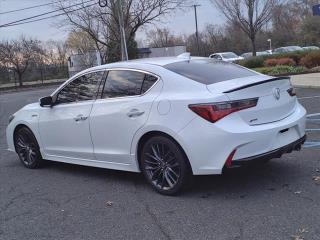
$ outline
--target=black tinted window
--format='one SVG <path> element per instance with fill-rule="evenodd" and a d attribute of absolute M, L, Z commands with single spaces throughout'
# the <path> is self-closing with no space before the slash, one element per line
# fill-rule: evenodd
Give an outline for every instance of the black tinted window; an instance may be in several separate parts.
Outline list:
<path fill-rule="evenodd" d="M 253 76 L 258 74 L 237 65 L 221 61 L 217 61 L 212 59 L 200 59 L 198 60 L 194 60 L 182 62 L 172 63 L 164 66 L 165 68 L 195 81 L 208 85 L 215 83 L 233 79 L 238 78 Z"/>
<path fill-rule="evenodd" d="M 147 74 L 141 72 L 125 70 L 111 70 L 108 74 L 103 93 L 103 97 L 106 98 L 122 97 L 139 95 L 147 91 L 155 82 L 157 78 Z"/>
<path fill-rule="evenodd" d="M 59 92 L 58 97 L 57 99 L 58 103 L 66 103 L 78 101 L 92 100 L 96 97 L 99 84 L 101 80 L 104 75 L 103 71 L 99 72 L 97 72 L 84 75 L 74 80 L 66 86 Z"/>

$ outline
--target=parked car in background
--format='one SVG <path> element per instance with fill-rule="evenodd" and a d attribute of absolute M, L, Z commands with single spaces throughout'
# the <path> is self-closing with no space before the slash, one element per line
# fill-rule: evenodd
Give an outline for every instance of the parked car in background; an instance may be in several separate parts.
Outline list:
<path fill-rule="evenodd" d="M 207 58 L 193 58 L 181 57 L 143 59 L 102 65 L 82 71 L 69 79 L 49 96 L 41 98 L 39 102 L 27 105 L 10 117 L 6 133 L 9 150 L 16 152 L 24 166 L 32 169 L 40 166 L 44 160 L 48 160 L 88 166 L 136 172 L 143 172 L 147 181 L 154 189 L 163 194 L 174 194 L 184 187 L 191 175 L 200 175 L 221 174 L 224 168 L 231 168 L 281 157 L 284 154 L 300 149 L 305 140 L 305 121 L 306 111 L 299 103 L 289 78 L 280 78 L 264 75 L 234 64 Z"/>
<path fill-rule="evenodd" d="M 276 48 L 273 52 L 274 54 L 283 53 L 294 52 L 298 51 L 302 51 L 305 50 L 301 47 L 297 46 L 286 46 L 288 47 L 284 47 Z"/>
<path fill-rule="evenodd" d="M 320 48 L 316 46 L 305 46 L 307 47 L 303 47 L 303 50 L 309 51 L 312 50 L 320 50 Z"/>
<path fill-rule="evenodd" d="M 261 52 L 256 52 L 256 56 L 261 56 L 272 55 L 267 51 L 259 51 Z M 253 56 L 253 53 L 251 52 L 247 52 L 249 53 L 244 53 L 240 56 L 244 58 L 249 58 Z"/>
<path fill-rule="evenodd" d="M 209 58 L 216 59 L 216 60 L 220 60 L 228 62 L 233 62 L 241 60 L 245 59 L 244 58 L 232 52 L 224 52 L 222 53 L 215 53 L 210 55 Z"/>

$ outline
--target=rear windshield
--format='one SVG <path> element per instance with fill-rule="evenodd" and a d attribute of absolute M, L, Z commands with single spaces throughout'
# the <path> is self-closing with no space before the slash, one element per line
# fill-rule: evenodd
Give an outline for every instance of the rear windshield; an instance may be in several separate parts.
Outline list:
<path fill-rule="evenodd" d="M 164 67 L 169 70 L 188 78 L 201 83 L 208 85 L 237 78 L 241 78 L 245 77 L 254 76 L 258 74 L 237 65 L 221 61 L 217 61 L 212 59 L 205 59 L 203 60 L 194 60 L 182 62 L 178 62 L 165 65 Z"/>

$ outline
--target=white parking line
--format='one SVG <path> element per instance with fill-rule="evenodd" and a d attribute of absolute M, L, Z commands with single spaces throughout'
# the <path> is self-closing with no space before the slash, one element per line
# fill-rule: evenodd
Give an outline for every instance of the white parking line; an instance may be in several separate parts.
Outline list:
<path fill-rule="evenodd" d="M 305 148 L 320 147 L 320 142 L 318 141 L 306 141 L 303 146 Z"/>
<path fill-rule="evenodd" d="M 308 113 L 307 118 L 320 116 L 320 113 L 316 113 L 312 114 L 309 114 Z"/>
<path fill-rule="evenodd" d="M 303 146 L 305 148 L 313 148 L 317 147 L 316 148 L 320 147 L 320 141 L 306 141 Z M 312 122 L 319 122 L 320 120 L 320 119 L 312 119 L 312 117 L 316 117 L 320 116 L 320 113 L 313 113 L 315 114 L 311 114 L 307 115 L 307 121 Z M 316 128 L 312 129 L 306 129 L 306 132 L 319 132 L 320 130 L 319 128 Z"/>
<path fill-rule="evenodd" d="M 310 97 L 302 97 L 298 98 L 299 100 L 304 99 L 309 99 L 316 98 L 320 98 L 320 96 L 312 96 Z"/>

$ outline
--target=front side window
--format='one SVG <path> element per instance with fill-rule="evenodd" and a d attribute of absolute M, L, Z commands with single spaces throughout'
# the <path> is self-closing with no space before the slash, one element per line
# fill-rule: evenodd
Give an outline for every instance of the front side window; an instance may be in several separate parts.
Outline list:
<path fill-rule="evenodd" d="M 157 81 L 157 77 L 141 72 L 136 71 L 124 70 L 111 70 L 108 74 L 103 92 L 103 98 L 111 98 L 120 97 L 133 96 L 140 95 L 144 93 Z"/>
<path fill-rule="evenodd" d="M 223 59 L 218 55 L 214 55 L 210 58 L 212 58 L 220 60 Z"/>
<path fill-rule="evenodd" d="M 68 103 L 80 101 L 93 100 L 97 96 L 97 92 L 100 82 L 103 77 L 105 73 L 104 71 L 98 71 L 100 72 L 95 72 L 83 75 L 77 78 L 70 83 L 61 90 L 58 95 L 57 99 L 57 103 Z"/>

